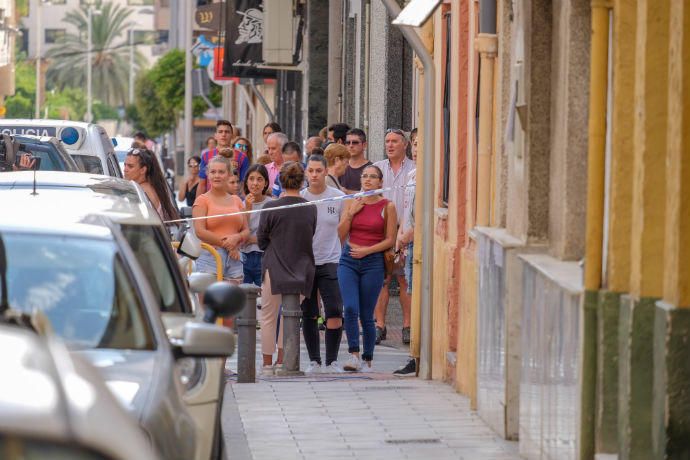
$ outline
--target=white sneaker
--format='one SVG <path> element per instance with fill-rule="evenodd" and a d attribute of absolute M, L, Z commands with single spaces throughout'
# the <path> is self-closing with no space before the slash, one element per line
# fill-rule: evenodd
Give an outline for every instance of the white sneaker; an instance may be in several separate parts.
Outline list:
<path fill-rule="evenodd" d="M 274 367 L 273 365 L 264 365 L 261 370 L 261 375 L 264 376 L 272 376 L 275 374 Z"/>
<path fill-rule="evenodd" d="M 345 371 L 356 372 L 360 371 L 361 367 L 361 362 L 359 358 L 355 355 L 351 354 L 349 360 L 344 364 L 343 368 Z"/>
<path fill-rule="evenodd" d="M 334 361 L 329 365 L 324 368 L 323 373 L 343 373 L 344 371 L 337 361 Z"/>
<path fill-rule="evenodd" d="M 315 361 L 311 361 L 306 370 L 305 371 L 306 374 L 310 374 L 321 373 L 321 364 Z"/>

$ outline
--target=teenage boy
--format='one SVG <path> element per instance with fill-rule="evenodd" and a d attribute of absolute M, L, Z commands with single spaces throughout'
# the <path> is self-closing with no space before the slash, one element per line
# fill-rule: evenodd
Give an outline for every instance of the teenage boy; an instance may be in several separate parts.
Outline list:
<path fill-rule="evenodd" d="M 361 175 L 364 169 L 372 163 L 366 159 L 365 153 L 367 146 L 367 140 L 365 132 L 358 128 L 353 128 L 347 132 L 345 144 L 350 154 L 349 164 L 343 176 L 340 177 L 340 185 L 346 189 L 347 193 L 354 193 L 360 191 L 361 187 Z"/>

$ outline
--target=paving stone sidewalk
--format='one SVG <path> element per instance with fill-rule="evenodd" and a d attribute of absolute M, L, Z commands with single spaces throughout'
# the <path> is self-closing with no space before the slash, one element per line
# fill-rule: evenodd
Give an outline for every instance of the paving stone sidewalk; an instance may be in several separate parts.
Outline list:
<path fill-rule="evenodd" d="M 356 376 L 334 377 L 330 379 L 308 379 L 263 380 L 256 384 L 228 384 L 226 391 L 223 424 L 230 459 L 310 459 L 333 458 L 383 459 L 519 459 L 516 443 L 504 441 L 494 434 L 476 414 L 469 409 L 468 400 L 454 392 L 448 385 L 415 379 L 395 380 L 370 380 Z"/>
<path fill-rule="evenodd" d="M 402 378 L 393 376 L 392 372 L 407 361 L 408 349 L 392 341 L 375 347 L 373 372 L 338 374 L 316 374 L 297 377 L 259 377 L 255 384 L 237 384 L 235 375 L 229 372 L 222 415 L 222 423 L 229 459 L 265 460 L 353 458 L 360 459 L 494 459 L 498 460 L 519 459 L 517 443 L 502 440 L 470 409 L 468 399 L 458 394 L 447 384 L 410 377 Z M 301 364 L 303 369 L 309 364 L 306 352 L 302 345 Z M 348 352 L 344 336 L 339 359 L 344 360 Z M 236 356 L 227 362 L 229 369 L 236 369 Z M 260 361 L 260 351 L 257 350 L 257 365 Z"/>

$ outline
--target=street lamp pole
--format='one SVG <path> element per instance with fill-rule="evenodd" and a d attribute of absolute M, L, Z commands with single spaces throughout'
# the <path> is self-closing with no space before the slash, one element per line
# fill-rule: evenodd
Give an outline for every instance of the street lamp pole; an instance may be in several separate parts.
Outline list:
<path fill-rule="evenodd" d="M 41 87 L 41 59 L 43 34 L 42 33 L 42 12 L 43 0 L 38 0 L 36 12 L 37 20 L 36 34 L 37 38 L 36 51 L 36 89 L 35 110 L 35 114 L 34 118 L 39 119 L 40 117 Z"/>
<path fill-rule="evenodd" d="M 92 115 L 92 48 L 92 12 L 93 8 L 91 4 L 88 5 L 87 22 L 88 22 L 87 27 L 87 61 L 86 65 L 87 69 L 87 106 L 86 121 L 91 122 L 93 118 Z"/>
<path fill-rule="evenodd" d="M 129 33 L 129 98 L 129 104 L 133 104 L 134 100 L 134 80 L 135 82 L 134 73 L 134 48 L 133 33 L 133 29 L 130 27 L 128 31 Z"/>

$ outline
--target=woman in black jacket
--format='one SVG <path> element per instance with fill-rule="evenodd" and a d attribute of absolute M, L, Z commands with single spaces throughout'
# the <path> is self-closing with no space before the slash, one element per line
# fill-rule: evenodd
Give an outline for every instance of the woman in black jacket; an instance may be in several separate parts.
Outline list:
<path fill-rule="evenodd" d="M 313 206 L 306 206 L 268 211 L 266 209 L 308 202 L 299 193 L 304 181 L 304 170 L 301 164 L 296 162 L 286 162 L 280 170 L 280 181 L 283 187 L 282 197 L 264 205 L 257 234 L 258 247 L 264 251 L 262 266 L 263 279 L 261 296 L 262 306 L 260 315 L 263 362 L 262 375 L 270 375 L 274 373 L 273 357 L 276 347 L 276 331 L 282 294 L 300 294 L 308 298 L 311 292 L 315 269 L 312 241 L 317 221 L 317 209 Z M 277 335 L 278 353 L 275 365 L 282 364 L 282 326 Z"/>

